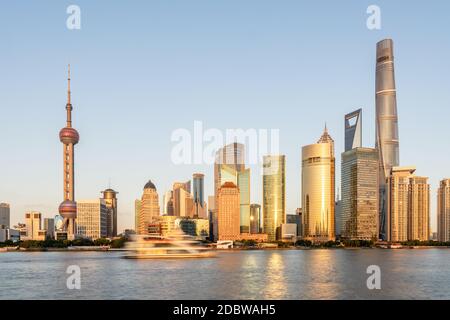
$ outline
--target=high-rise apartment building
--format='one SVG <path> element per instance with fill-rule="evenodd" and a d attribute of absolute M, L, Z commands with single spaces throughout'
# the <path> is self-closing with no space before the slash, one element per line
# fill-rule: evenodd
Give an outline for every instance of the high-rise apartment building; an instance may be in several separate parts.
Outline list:
<path fill-rule="evenodd" d="M 218 189 L 217 206 L 218 240 L 236 240 L 240 238 L 240 194 L 239 189 L 233 182 L 226 182 Z"/>
<path fill-rule="evenodd" d="M 437 233 L 438 241 L 446 242 L 450 242 L 450 179 L 444 179 L 440 181 L 437 198 L 437 216 L 438 220 L 437 223 L 438 231 Z"/>
<path fill-rule="evenodd" d="M 427 177 L 421 177 L 413 175 L 416 169 L 413 167 L 392 167 L 391 174 L 388 180 L 388 184 L 387 241 L 395 242 L 399 242 L 411 240 L 419 240 L 424 241 L 429 240 L 430 235 L 429 218 L 429 195 L 430 191 Z"/>
<path fill-rule="evenodd" d="M 342 160 L 341 171 L 342 169 L 341 183 L 342 197 L 340 217 L 340 228 L 339 233 L 342 238 L 356 240 L 377 240 L 379 232 L 379 211 L 378 207 L 379 203 L 378 194 L 378 149 L 358 147 L 342 153 Z"/>
<path fill-rule="evenodd" d="M 302 224 L 303 238 L 316 242 L 321 242 L 335 240 L 335 228 L 334 224 L 335 216 L 335 166 L 334 143 L 325 126 L 324 133 L 316 144 L 307 145 L 302 148 L 302 213 L 303 219 Z"/>
<path fill-rule="evenodd" d="M 281 225 L 285 223 L 286 207 L 286 184 L 285 161 L 285 155 L 268 155 L 263 157 L 263 230 L 268 236 L 268 240 L 273 241 L 280 238 L 281 234 Z"/>
<path fill-rule="evenodd" d="M 6 203 L 0 203 L 0 225 L 6 226 L 5 227 L 5 228 L 9 228 L 10 226 L 10 205 Z"/>
<path fill-rule="evenodd" d="M 137 234 L 148 234 L 148 228 L 149 224 L 153 222 L 153 217 L 156 217 L 160 215 L 159 197 L 155 185 L 149 180 L 144 187 L 143 194 L 140 203 L 140 209 L 137 221 L 138 226 L 137 227 Z"/>
<path fill-rule="evenodd" d="M 382 239 L 386 239 L 387 227 L 387 209 L 388 205 L 387 198 L 387 180 L 390 175 L 392 167 L 399 166 L 399 145 L 398 122 L 394 68 L 394 56 L 393 41 L 390 39 L 385 39 L 377 43 L 376 54 L 376 83 L 375 87 L 376 111 L 376 136 L 375 147 L 379 152 L 379 175 L 380 203 L 379 207 L 380 213 L 380 235 Z"/>
<path fill-rule="evenodd" d="M 408 220 L 408 240 L 412 240 L 429 241 L 431 232 L 430 227 L 430 186 L 428 183 L 428 177 L 413 176 L 409 180 L 409 197 Z"/>

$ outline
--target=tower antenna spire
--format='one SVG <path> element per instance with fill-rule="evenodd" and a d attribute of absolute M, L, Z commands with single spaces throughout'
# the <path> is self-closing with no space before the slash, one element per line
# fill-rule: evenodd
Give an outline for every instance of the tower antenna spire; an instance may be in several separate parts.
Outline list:
<path fill-rule="evenodd" d="M 71 127 L 71 113 L 72 109 L 71 98 L 70 81 L 71 81 L 70 70 L 70 64 L 68 64 L 68 83 L 67 102 L 66 108 L 67 114 L 67 127 Z"/>

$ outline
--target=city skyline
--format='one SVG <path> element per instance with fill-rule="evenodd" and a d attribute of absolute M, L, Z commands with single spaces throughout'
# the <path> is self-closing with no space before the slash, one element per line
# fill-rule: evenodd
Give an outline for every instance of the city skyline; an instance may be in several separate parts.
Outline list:
<path fill-rule="evenodd" d="M 143 184 L 150 178 L 158 187 L 161 196 L 176 181 L 189 180 L 194 172 L 205 173 L 205 196 L 213 194 L 213 172 L 210 166 L 176 166 L 170 163 L 170 132 L 180 127 L 191 129 L 195 120 L 203 120 L 208 127 L 227 128 L 281 128 L 281 153 L 286 155 L 287 213 L 295 214 L 295 209 L 301 206 L 299 181 L 301 172 L 299 168 L 301 147 L 316 139 L 315 135 L 326 120 L 331 134 L 336 141 L 336 155 L 344 150 L 342 115 L 362 106 L 365 117 L 364 146 L 373 147 L 374 135 L 373 125 L 375 104 L 373 95 L 374 77 L 375 43 L 390 34 L 395 41 L 396 73 L 398 92 L 399 131 L 402 138 L 401 164 L 416 166 L 421 173 L 430 177 L 431 191 L 431 224 L 436 231 L 436 191 L 440 180 L 450 176 L 444 160 L 449 158 L 445 153 L 432 163 L 421 154 L 432 154 L 441 151 L 440 145 L 445 145 L 445 116 L 438 116 L 436 111 L 447 112 L 444 107 L 450 103 L 449 95 L 444 90 L 448 83 L 446 75 L 439 75 L 440 82 L 430 80 L 430 72 L 416 63 L 417 57 L 425 56 L 424 49 L 411 50 L 413 40 L 393 28 L 372 33 L 362 28 L 364 33 L 345 38 L 343 45 L 329 39 L 329 46 L 343 46 L 354 43 L 354 69 L 364 69 L 361 74 L 352 72 L 335 90 L 330 82 L 339 67 L 334 66 L 331 73 L 326 72 L 331 63 L 339 63 L 340 53 L 335 57 L 319 49 L 326 45 L 311 47 L 319 59 L 312 59 L 316 66 L 320 63 L 321 71 L 307 86 L 321 88 L 333 94 L 344 88 L 353 90 L 350 96 L 339 94 L 332 102 L 319 97 L 315 102 L 302 86 L 302 67 L 300 47 L 292 48 L 298 62 L 289 54 L 292 71 L 287 65 L 273 62 L 269 74 L 288 75 L 289 82 L 282 82 L 290 97 L 280 99 L 279 93 L 272 95 L 265 93 L 258 97 L 256 88 L 267 86 L 280 93 L 281 87 L 274 82 L 259 82 L 257 87 L 247 84 L 248 96 L 230 83 L 232 78 L 228 73 L 223 88 L 218 84 L 219 76 L 214 83 L 216 96 L 207 96 L 203 102 L 195 95 L 183 102 L 167 98 L 177 112 L 187 108 L 180 119 L 173 117 L 164 129 L 156 123 L 162 116 L 148 117 L 144 123 L 142 115 L 148 115 L 142 103 L 153 113 L 158 112 L 153 105 L 158 105 L 165 118 L 173 113 L 167 111 L 164 94 L 157 99 L 145 99 L 155 93 L 142 94 L 146 87 L 153 88 L 148 82 L 140 82 L 142 73 L 136 72 L 138 88 L 128 88 L 123 77 L 132 77 L 134 68 L 117 80 L 104 64 L 90 70 L 91 63 L 87 56 L 75 50 L 79 56 L 60 52 L 54 62 L 42 57 L 42 66 L 26 63 L 18 68 L 17 74 L 11 73 L 10 83 L 0 80 L 6 89 L 0 101 L 11 108 L 5 113 L 10 120 L 0 127 L 2 139 L 0 147 L 7 151 L 0 161 L 1 176 L 10 183 L 0 185 L 0 201 L 11 203 L 11 225 L 23 220 L 24 212 L 37 210 L 47 217 L 53 217 L 57 212 L 57 205 L 61 200 L 60 145 L 54 137 L 61 124 L 64 88 L 64 68 L 69 61 L 74 68 L 73 86 L 77 92 L 74 99 L 77 111 L 74 117 L 83 140 L 77 146 L 76 198 L 94 198 L 107 184 L 108 179 L 112 179 L 112 187 L 119 192 L 119 231 L 134 226 L 134 200 L 141 195 Z M 253 120 L 246 117 L 237 120 L 225 114 L 217 119 L 206 106 L 211 105 L 235 113 L 246 104 L 250 104 L 254 113 Z M 27 127 L 34 128 L 36 132 L 27 148 L 33 152 L 33 163 L 23 167 L 24 152 L 14 145 L 24 145 L 25 136 L 17 132 Z M 262 191 L 260 169 L 257 165 L 251 176 L 251 203 L 262 204 Z M 73 41 L 70 48 L 85 41 L 63 29 L 63 41 Z M 448 52 L 448 44 L 445 44 L 435 59 L 445 67 L 448 62 L 443 59 Z M 423 119 L 429 131 L 421 130 L 422 137 L 416 134 L 415 123 Z M 432 87 L 431 96 L 439 95 L 435 101 L 417 89 Z M 19 77 L 21 90 L 28 92 L 30 97 L 16 97 Z M 309 119 L 311 103 L 322 110 L 321 115 L 316 113 Z M 39 76 L 44 65 L 49 71 L 41 83 Z M 23 189 L 24 181 L 37 192 L 31 194 Z M 203 81 L 197 77 L 191 87 L 202 87 Z M 382 5 L 384 13 L 389 7 L 399 11 L 398 5 Z M 233 93 L 231 100 L 219 101 L 227 93 Z M 254 68 L 243 69 L 245 80 Z M 130 105 L 127 99 L 130 94 L 138 94 Z M 89 76 L 105 86 L 93 86 Z M 190 97 L 182 87 L 179 98 Z M 9 51 L 22 48 L 25 44 L 17 43 Z M 385 20 L 386 25 L 394 24 L 387 13 Z M 242 43 L 243 38 L 238 38 L 241 48 L 252 49 Z M 281 48 L 289 47 L 289 41 L 279 44 Z M 265 48 L 263 42 L 258 42 L 256 48 Z M 434 101 L 423 109 L 419 108 L 429 101 Z M 131 113 L 124 113 L 119 108 L 130 109 Z M 85 10 L 99 9 L 94 4 Z M 148 140 L 143 146 L 151 151 L 142 150 L 143 140 Z M 277 112 L 271 112 L 270 106 L 277 107 Z M 336 173 L 336 186 L 341 178 Z M 97 47 L 93 54 L 102 54 Z M 165 74 L 160 70 L 156 73 L 161 77 Z M 340 172 L 338 160 L 335 172 Z M 23 114 L 15 109 L 30 111 Z M 297 117 L 290 117 L 291 109 Z M 18 63 L 21 58 L 10 58 Z M 251 62 L 243 57 L 241 62 Z M 269 97 L 267 103 L 260 100 Z M 124 85 L 125 91 L 117 90 Z M 119 114 L 112 117 L 111 111 Z M 13 70 L 6 65 L 7 72 Z M 130 148 L 126 144 L 137 145 Z M 212 64 L 218 67 L 221 63 Z"/>

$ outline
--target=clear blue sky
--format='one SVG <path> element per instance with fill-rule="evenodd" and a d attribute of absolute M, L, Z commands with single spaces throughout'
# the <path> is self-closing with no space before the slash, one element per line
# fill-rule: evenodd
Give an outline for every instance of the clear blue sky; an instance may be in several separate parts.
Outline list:
<path fill-rule="evenodd" d="M 213 194 L 213 167 L 173 165 L 170 158 L 172 131 L 178 128 L 192 129 L 195 120 L 203 121 L 206 128 L 245 128 L 280 129 L 281 149 L 287 160 L 287 209 L 290 214 L 300 205 L 301 146 L 315 142 L 321 135 L 325 121 L 336 143 L 337 165 L 337 187 L 340 182 L 340 154 L 343 149 L 344 113 L 363 107 L 364 146 L 374 146 L 374 75 L 376 42 L 387 37 L 394 38 L 399 120 L 401 165 L 416 165 L 418 175 L 429 176 L 432 187 L 432 225 L 435 230 L 436 190 L 440 179 L 450 176 L 450 74 L 450 3 L 446 1 L 268 1 L 264 0 L 190 1 L 3 1 L 0 6 L 0 200 L 12 204 L 12 223 L 24 220 L 25 210 L 39 210 L 47 217 L 54 216 L 62 199 L 62 147 L 57 133 L 65 125 L 66 65 L 71 62 L 74 123 L 82 138 L 76 148 L 76 199 L 96 199 L 111 179 L 111 186 L 119 191 L 119 231 L 134 224 L 134 199 L 139 197 L 148 178 L 155 182 L 161 197 L 174 181 L 189 179 L 195 170 L 206 174 L 206 194 Z M 372 3 L 381 7 L 382 29 L 371 31 L 366 28 L 367 8 Z M 81 30 L 68 30 L 66 9 L 72 3 L 81 7 Z M 254 169 L 252 175 L 252 202 L 261 202 L 261 175 Z"/>

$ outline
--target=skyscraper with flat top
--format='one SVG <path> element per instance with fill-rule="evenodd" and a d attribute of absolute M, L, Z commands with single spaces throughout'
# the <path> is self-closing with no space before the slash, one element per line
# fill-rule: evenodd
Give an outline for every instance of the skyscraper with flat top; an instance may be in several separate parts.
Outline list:
<path fill-rule="evenodd" d="M 450 179 L 444 179 L 440 181 L 438 192 L 437 202 L 438 201 L 437 207 L 438 215 L 438 240 L 444 242 L 450 241 Z"/>
<path fill-rule="evenodd" d="M 329 134 L 325 125 L 324 131 L 317 143 L 302 147 L 302 185 L 303 237 L 314 242 L 323 242 L 335 240 L 335 168 L 334 141 Z"/>
<path fill-rule="evenodd" d="M 10 205 L 6 203 L 0 203 L 0 225 L 3 225 L 7 228 L 11 227 L 10 226 Z"/>
<path fill-rule="evenodd" d="M 398 122 L 394 68 L 393 40 L 389 39 L 385 39 L 377 43 L 376 58 L 376 127 L 376 135 L 375 148 L 378 149 L 379 156 L 380 212 L 380 234 L 381 238 L 386 239 L 387 228 L 387 179 L 390 175 L 391 168 L 399 165 L 399 145 Z"/>
<path fill-rule="evenodd" d="M 271 241 L 281 238 L 281 225 L 285 223 L 286 207 L 285 157 L 284 155 L 268 155 L 263 157 L 263 230 L 268 236 L 268 240 Z"/>
<path fill-rule="evenodd" d="M 378 226 L 379 220 L 379 213 L 378 206 L 379 202 L 378 195 L 378 151 L 375 149 L 358 147 L 342 153 L 342 163 L 341 167 L 342 173 L 341 179 L 342 201 L 341 200 L 340 228 L 339 233 L 341 238 L 355 240 L 377 240 L 379 230 Z"/>
<path fill-rule="evenodd" d="M 234 183 L 230 182 L 225 182 L 218 190 L 217 204 L 218 204 L 217 210 L 218 216 L 217 218 L 218 222 L 218 240 L 236 240 L 240 238 L 240 196 L 239 189 Z"/>

